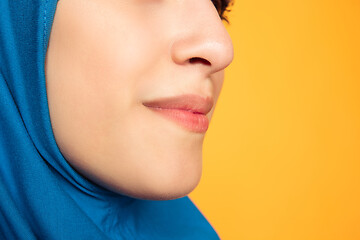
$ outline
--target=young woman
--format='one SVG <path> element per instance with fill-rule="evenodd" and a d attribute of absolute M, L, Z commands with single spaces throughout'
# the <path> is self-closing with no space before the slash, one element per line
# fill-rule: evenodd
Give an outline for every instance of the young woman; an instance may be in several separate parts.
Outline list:
<path fill-rule="evenodd" d="M 214 230 L 186 195 L 194 189 L 200 180 L 202 165 L 202 144 L 224 79 L 223 70 L 232 62 L 233 52 L 231 41 L 222 23 L 222 15 L 229 3 L 225 0 L 212 1 L 208 0 L 31 0 L 15 1 L 5 0 L 0 2 L 0 226 L 0 239 L 219 239 Z"/>

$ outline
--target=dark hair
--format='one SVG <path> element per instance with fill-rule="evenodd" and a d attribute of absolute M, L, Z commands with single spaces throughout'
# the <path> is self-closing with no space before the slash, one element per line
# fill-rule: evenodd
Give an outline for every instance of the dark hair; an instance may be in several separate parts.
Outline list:
<path fill-rule="evenodd" d="M 227 22 L 229 22 L 226 15 L 225 16 L 225 12 L 229 12 L 230 10 L 227 8 L 233 5 L 233 1 L 231 0 L 212 0 L 212 1 L 216 8 L 218 12 L 221 19 Z"/>

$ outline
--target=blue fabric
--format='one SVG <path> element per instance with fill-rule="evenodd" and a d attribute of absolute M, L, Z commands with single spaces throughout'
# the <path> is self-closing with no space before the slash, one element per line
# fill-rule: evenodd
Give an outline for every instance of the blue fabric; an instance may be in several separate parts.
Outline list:
<path fill-rule="evenodd" d="M 58 149 L 51 127 L 46 93 L 44 69 L 45 56 L 57 0 L 0 0 L 0 239 L 129 239 L 197 239 L 219 239 L 215 231 L 188 197 L 166 201 L 149 201 L 130 198 L 110 192 L 88 181 L 71 168 Z"/>

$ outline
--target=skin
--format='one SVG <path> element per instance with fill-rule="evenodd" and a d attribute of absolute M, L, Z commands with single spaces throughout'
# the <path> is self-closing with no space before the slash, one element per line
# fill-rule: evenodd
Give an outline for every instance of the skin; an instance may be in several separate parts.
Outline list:
<path fill-rule="evenodd" d="M 86 178 L 112 191 L 137 198 L 158 200 L 173 199 L 187 195 L 196 187 L 201 177 L 202 167 L 202 147 L 205 134 L 190 131 L 146 108 L 142 103 L 146 101 L 185 94 L 193 94 L 211 98 L 216 102 L 219 96 L 224 77 L 224 70 L 233 60 L 233 45 L 212 2 L 208 0 L 61 0 L 58 4 L 50 37 L 45 66 L 47 94 L 51 121 L 55 139 L 62 154 L 72 167 Z M 207 115 L 210 119 L 213 113 L 214 107 Z M 198 61 L 189 61 L 195 57 Z"/>

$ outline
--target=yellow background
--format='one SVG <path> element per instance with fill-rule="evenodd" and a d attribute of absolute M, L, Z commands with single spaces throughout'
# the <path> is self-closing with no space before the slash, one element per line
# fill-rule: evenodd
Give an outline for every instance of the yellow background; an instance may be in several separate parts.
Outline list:
<path fill-rule="evenodd" d="M 299 1 L 283 0 L 236 0 L 229 17 L 230 25 L 226 26 L 233 40 L 235 51 L 234 63 L 227 69 L 223 90 L 204 144 L 203 176 L 199 185 L 190 196 L 217 231 L 221 238 L 227 240 L 257 239 L 266 240 L 278 239 L 295 240 L 347 240 L 360 240 L 360 0 L 303 0 Z"/>

